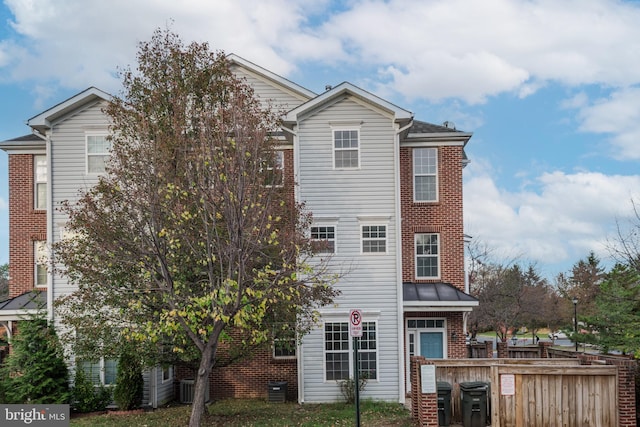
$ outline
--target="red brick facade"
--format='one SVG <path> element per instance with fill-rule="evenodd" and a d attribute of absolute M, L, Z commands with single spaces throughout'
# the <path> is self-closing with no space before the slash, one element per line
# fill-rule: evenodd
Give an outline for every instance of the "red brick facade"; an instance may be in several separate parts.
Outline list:
<path fill-rule="evenodd" d="M 46 210 L 34 210 L 34 156 L 30 154 L 10 154 L 8 158 L 9 168 L 9 226 L 10 233 L 9 242 L 9 299 L 34 289 L 35 276 L 34 242 L 39 241 L 46 241 Z"/>
<path fill-rule="evenodd" d="M 412 148 L 400 148 L 401 205 L 402 215 L 402 243 L 403 265 L 402 278 L 404 282 L 444 282 L 449 283 L 464 291 L 465 276 L 464 265 L 463 197 L 462 188 L 463 150 L 461 146 L 443 146 L 438 149 L 438 181 L 439 201 L 434 203 L 415 203 L 413 199 L 413 163 Z M 441 277 L 437 280 L 415 279 L 414 237 L 416 233 L 440 233 L 440 259 Z"/>

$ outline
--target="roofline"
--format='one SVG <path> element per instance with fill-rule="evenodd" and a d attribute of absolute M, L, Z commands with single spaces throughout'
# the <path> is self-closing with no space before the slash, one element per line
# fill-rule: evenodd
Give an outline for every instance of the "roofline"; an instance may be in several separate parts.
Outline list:
<path fill-rule="evenodd" d="M 384 110 L 388 111 L 394 115 L 396 121 L 409 121 L 413 119 L 413 113 L 397 106 L 379 97 L 348 82 L 344 82 L 339 85 L 330 89 L 311 100 L 293 109 L 286 114 L 283 120 L 286 123 L 296 123 L 301 115 L 308 111 L 328 102 L 332 99 L 347 94 L 355 96 L 369 103 L 376 105 Z"/>
<path fill-rule="evenodd" d="M 305 98 L 310 99 L 316 97 L 316 93 L 283 77 L 272 72 L 235 54 L 229 54 L 226 58 L 232 63 L 234 63 L 244 67 L 261 76 L 289 89 L 290 90 L 297 93 Z"/>
<path fill-rule="evenodd" d="M 100 99 L 108 101 L 112 99 L 111 95 L 97 88 L 92 86 L 39 114 L 27 120 L 27 124 L 34 129 L 42 133 L 51 128 L 51 123 L 58 118 L 63 116 L 76 109 L 90 102 Z"/>
<path fill-rule="evenodd" d="M 0 141 L 0 149 L 4 151 L 13 153 L 14 154 L 24 154 L 36 152 L 40 152 L 46 150 L 46 141 L 40 136 L 35 133 L 33 135 L 39 139 L 27 140 L 19 140 L 15 139 L 3 141 Z"/>

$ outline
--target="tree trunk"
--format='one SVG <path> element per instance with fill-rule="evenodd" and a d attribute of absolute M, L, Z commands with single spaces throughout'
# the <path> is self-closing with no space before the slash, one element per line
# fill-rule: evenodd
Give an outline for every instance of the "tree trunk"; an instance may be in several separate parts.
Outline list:
<path fill-rule="evenodd" d="M 201 362 L 196 377 L 194 396 L 192 406 L 192 410 L 189 423 L 189 427 L 200 427 L 201 419 L 205 409 L 205 404 L 206 390 L 209 386 L 209 378 L 215 353 L 215 349 L 217 346 L 217 335 L 215 339 L 210 339 L 201 355 Z"/>

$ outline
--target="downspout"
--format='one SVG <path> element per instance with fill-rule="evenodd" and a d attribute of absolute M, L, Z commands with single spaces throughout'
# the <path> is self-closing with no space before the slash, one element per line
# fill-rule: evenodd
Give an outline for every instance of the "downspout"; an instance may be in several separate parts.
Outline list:
<path fill-rule="evenodd" d="M 302 340 L 299 340 L 299 342 L 296 346 L 297 362 L 297 373 L 298 395 L 298 403 L 302 404 L 305 400 L 304 391 L 304 365 L 303 361 L 304 357 L 304 352 Z M 300 163 L 299 158 L 300 154 L 298 133 L 292 129 L 282 126 L 281 127 L 282 130 L 292 135 L 293 145 L 293 167 L 294 183 L 299 182 L 299 167 Z M 294 201 L 298 202 L 300 197 L 298 185 L 294 185 Z"/>
<path fill-rule="evenodd" d="M 46 220 L 47 242 L 49 249 L 50 259 L 53 260 L 53 253 L 52 249 L 53 241 L 53 193 L 52 189 L 53 185 L 52 180 L 53 173 L 52 160 L 51 133 L 51 128 L 46 132 L 45 139 L 45 143 L 47 167 L 47 205 Z M 54 276 L 52 270 L 47 268 L 47 313 L 49 322 L 54 322 L 54 312 L 53 307 L 54 297 L 53 286 Z"/>
<path fill-rule="evenodd" d="M 396 228 L 396 275 L 397 297 L 397 313 L 398 317 L 397 326 L 398 330 L 397 334 L 398 338 L 398 353 L 399 367 L 398 371 L 399 403 L 404 404 L 406 392 L 405 379 L 406 365 L 405 367 L 404 318 L 402 282 L 402 220 L 401 197 L 400 164 L 400 134 L 413 125 L 413 119 L 405 126 L 396 130 L 394 141 L 394 162 L 395 196 Z"/>

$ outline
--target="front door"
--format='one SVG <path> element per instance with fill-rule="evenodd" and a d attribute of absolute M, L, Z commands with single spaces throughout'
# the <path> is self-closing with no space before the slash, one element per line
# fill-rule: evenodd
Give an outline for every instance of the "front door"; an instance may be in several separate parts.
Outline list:
<path fill-rule="evenodd" d="M 406 320 L 406 344 L 407 348 L 405 364 L 406 368 L 407 390 L 410 391 L 410 357 L 415 356 L 422 356 L 426 358 L 440 359 L 445 358 L 447 354 L 446 341 L 446 323 L 445 319 L 426 318 L 410 318 Z"/>

